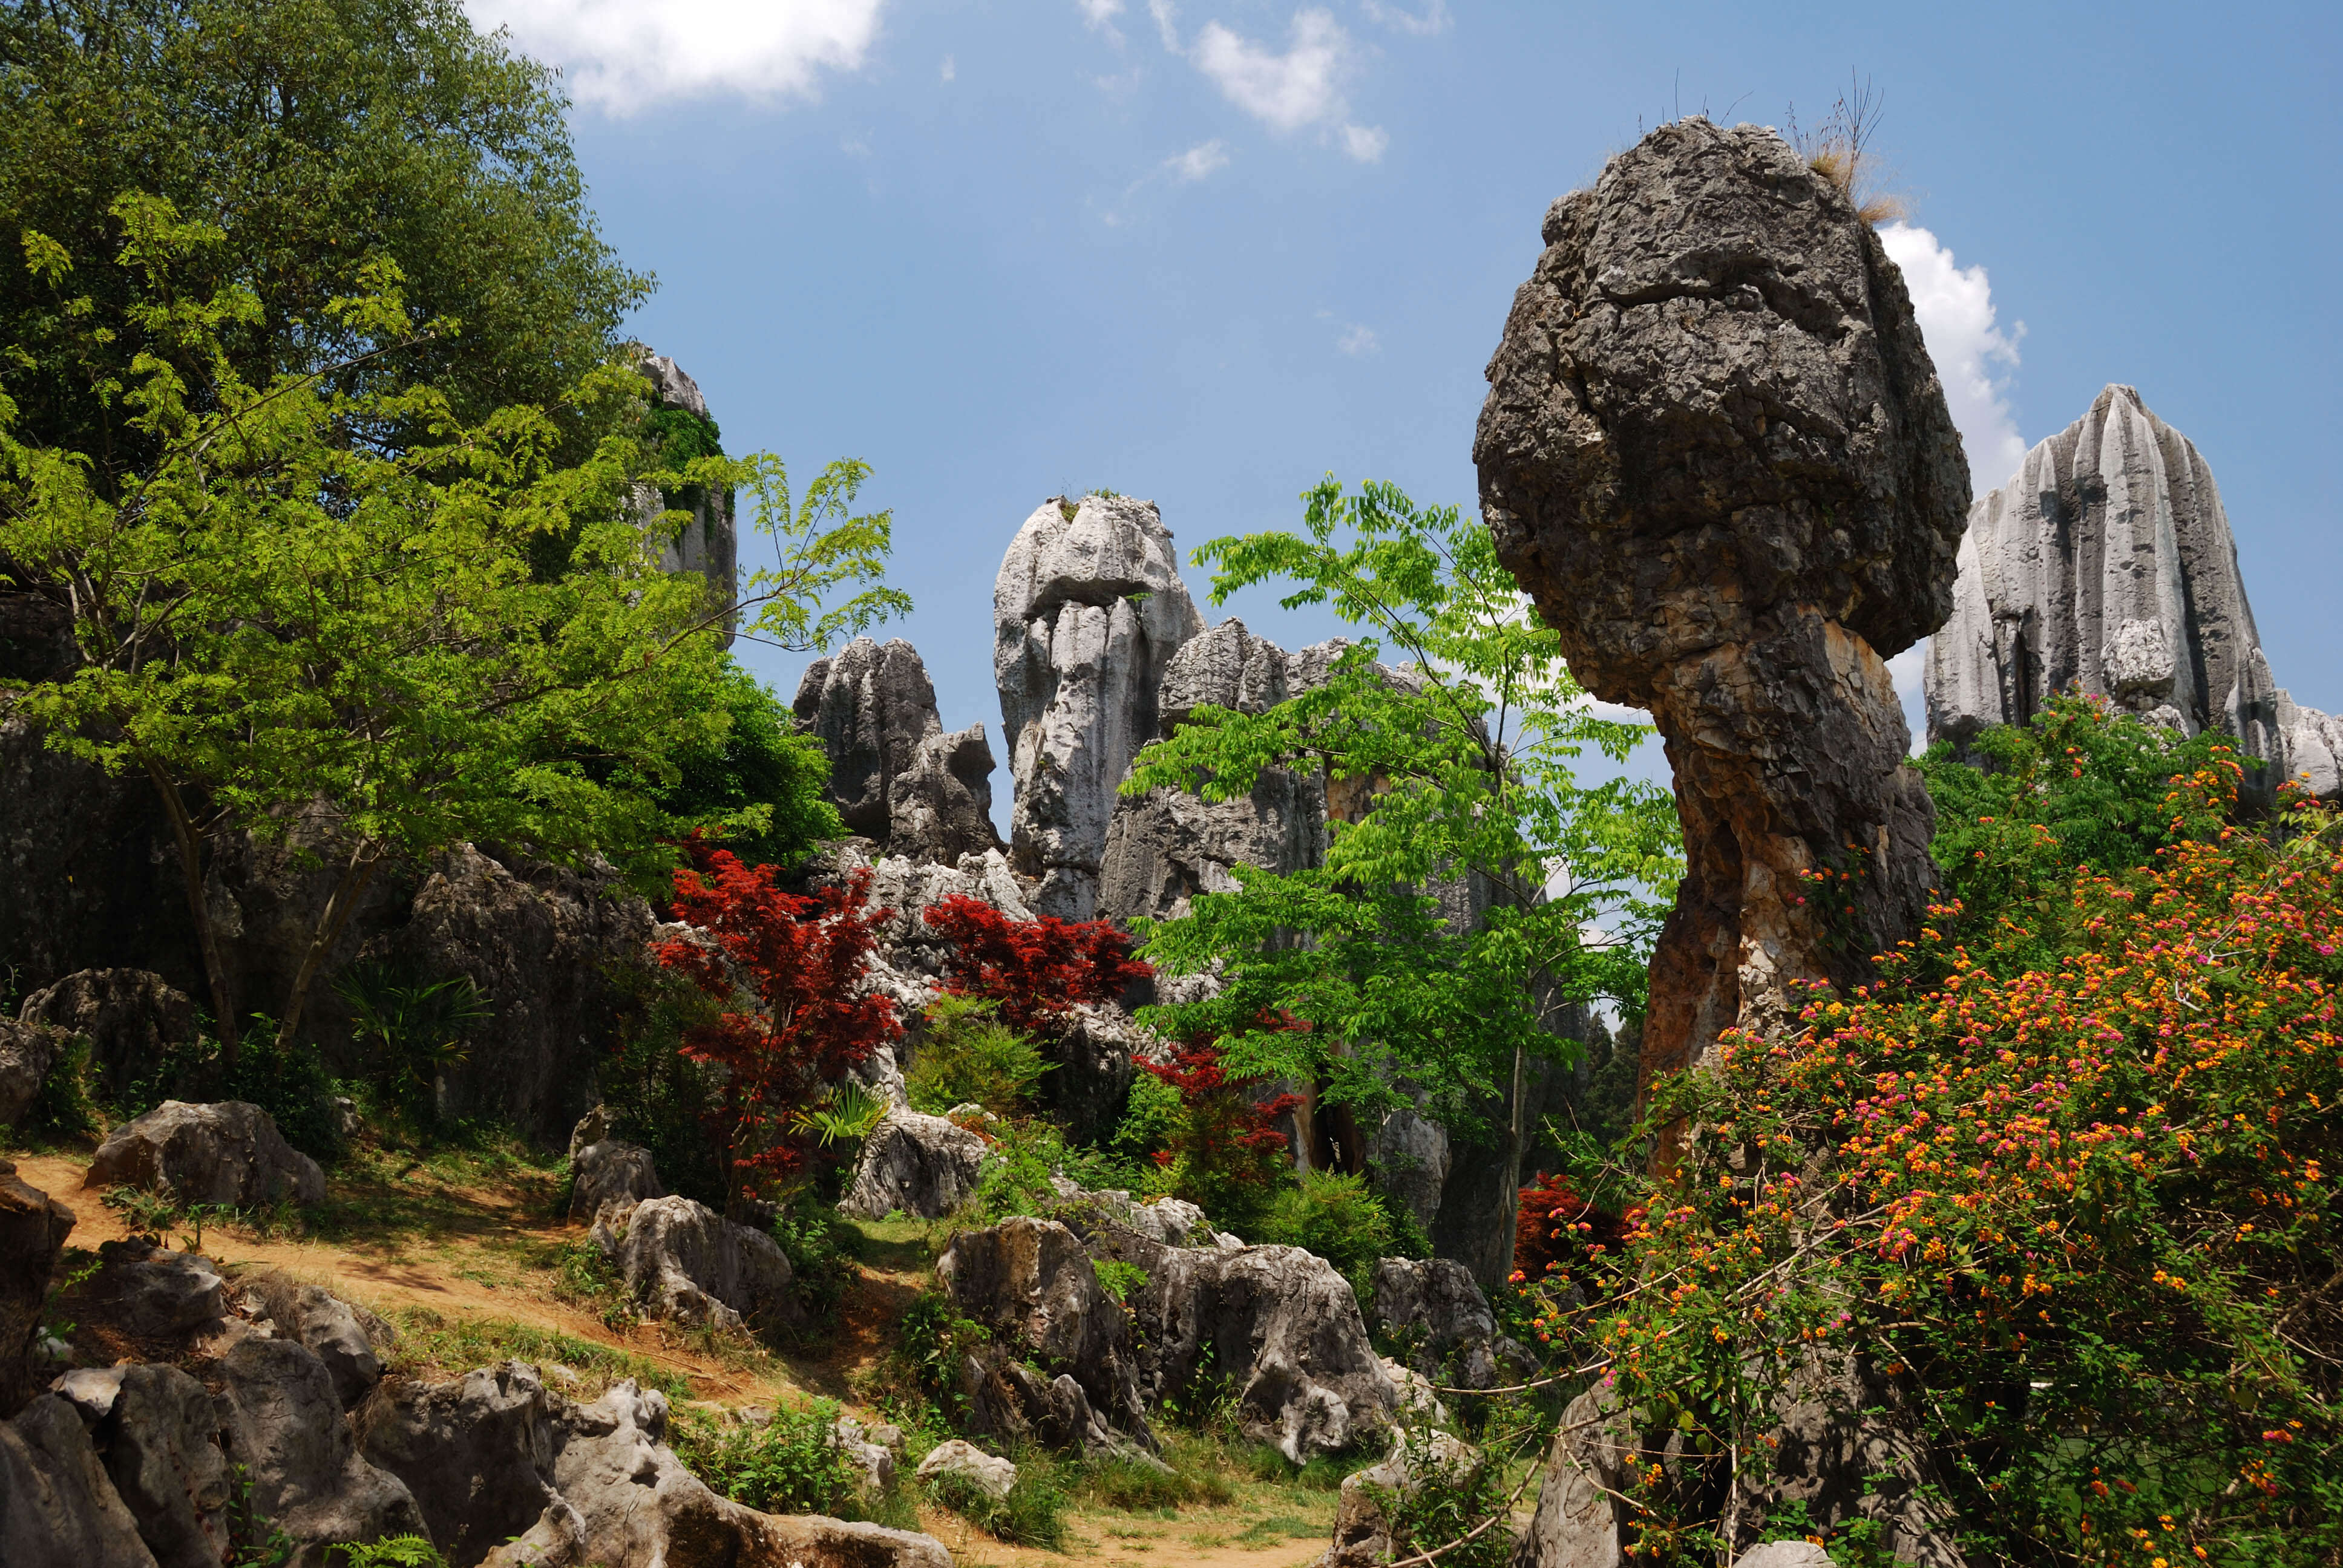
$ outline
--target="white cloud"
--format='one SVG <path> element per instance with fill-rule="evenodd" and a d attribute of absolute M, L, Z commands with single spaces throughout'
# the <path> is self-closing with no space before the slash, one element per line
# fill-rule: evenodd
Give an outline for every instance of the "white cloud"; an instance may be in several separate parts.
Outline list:
<path fill-rule="evenodd" d="M 1383 129 L 1350 124 L 1342 85 L 1355 67 L 1357 50 L 1349 35 L 1327 10 L 1300 9 L 1293 17 L 1287 48 L 1282 52 L 1242 35 L 1216 20 L 1206 23 L 1189 51 L 1178 46 L 1172 0 L 1150 0 L 1167 49 L 1186 55 L 1231 102 L 1280 133 L 1290 133 L 1314 127 L 1330 134 L 1338 130 L 1345 153 L 1362 162 L 1379 161 L 1389 142 Z"/>
<path fill-rule="evenodd" d="M 1089 25 L 1094 27 L 1105 27 L 1110 25 L 1114 18 L 1121 14 L 1124 8 L 1123 0 L 1076 0 Z"/>
<path fill-rule="evenodd" d="M 1985 266 L 1956 267 L 1953 255 L 1930 231 L 1899 222 L 1881 230 L 1882 244 L 1902 271 L 1922 332 L 1969 458 L 1974 490 L 1980 495 L 2016 473 L 2026 449 L 2006 400 L 2007 375 L 2019 362 L 2017 345 L 2026 331 L 2021 322 L 2006 335 L 1998 327 Z"/>
<path fill-rule="evenodd" d="M 956 64 L 953 56 L 948 55 L 942 60 L 940 71 L 940 80 L 948 84 L 956 78 Z"/>
<path fill-rule="evenodd" d="M 1420 15 L 1399 5 L 1385 4 L 1381 0 L 1363 0 L 1363 9 L 1370 18 L 1381 25 L 1417 36 L 1429 36 L 1446 31 L 1453 21 L 1444 0 L 1429 0 Z"/>
<path fill-rule="evenodd" d="M 1363 325 L 1352 324 L 1338 337 L 1336 346 L 1341 352 L 1355 357 L 1361 357 L 1378 352 L 1380 347 L 1378 337 L 1372 329 Z"/>
<path fill-rule="evenodd" d="M 1216 139 L 1200 145 L 1164 161 L 1163 168 L 1179 183 L 1193 183 L 1203 179 L 1229 164 L 1229 157 L 1223 142 Z"/>
<path fill-rule="evenodd" d="M 821 72 L 859 70 L 876 38 L 883 0 L 468 0 L 472 19 L 484 27 L 508 26 L 519 47 L 562 68 L 567 87 L 577 101 L 620 116 L 673 99 L 727 95 L 765 100 L 812 94 Z"/>

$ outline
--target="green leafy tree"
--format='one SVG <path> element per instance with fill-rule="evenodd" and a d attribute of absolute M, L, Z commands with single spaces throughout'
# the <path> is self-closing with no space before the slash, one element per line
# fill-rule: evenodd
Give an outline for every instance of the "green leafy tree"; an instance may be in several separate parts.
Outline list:
<path fill-rule="evenodd" d="M 826 792 L 830 762 L 818 739 L 794 731 L 789 712 L 779 698 L 737 664 L 729 664 L 719 678 L 714 695 L 729 720 L 719 741 L 696 740 L 671 754 L 677 778 L 657 796 L 661 809 L 677 820 L 711 824 L 708 829 L 747 862 L 790 865 L 820 842 L 843 838 L 846 830 Z"/>
<path fill-rule="evenodd" d="M 226 236 L 151 196 L 117 199 L 120 323 L 90 294 L 75 298 L 75 318 L 91 344 L 126 330 L 168 351 L 138 355 L 119 400 L 149 462 L 109 476 L 88 454 L 25 438 L 14 404 L 0 398 L 0 548 L 20 586 L 69 608 L 82 664 L 69 678 L 33 688 L 16 700 L 60 749 L 153 780 L 172 825 L 231 1070 L 236 1016 L 202 893 L 205 842 L 225 826 L 280 838 L 303 822 L 323 827 L 340 871 L 278 1016 L 279 1049 L 294 1040 L 309 990 L 369 879 L 388 858 L 425 859 L 461 839 L 488 839 L 562 860 L 600 853 L 639 871 L 672 859 L 666 842 L 685 829 L 657 799 L 680 780 L 674 757 L 723 745 L 727 669 L 700 580 L 660 573 L 635 498 L 644 483 L 729 481 L 746 466 L 702 457 L 683 472 L 642 469 L 643 444 L 627 432 L 604 436 L 582 462 L 565 462 L 559 420 L 541 408 L 510 407 L 468 423 L 436 387 L 342 388 L 332 376 L 280 374 L 263 386 L 243 377 L 230 339 L 262 316 L 260 299 L 241 283 L 196 287 Z M 815 592 L 883 571 L 886 517 L 787 537 L 819 558 L 795 575 L 786 556 L 768 592 Z M 368 293 L 329 301 L 333 314 L 387 341 L 432 331 L 407 305 L 397 267 L 379 259 L 361 269 Z M 610 366 L 586 377 L 569 404 L 641 404 L 640 377 Z M 36 233 L 25 248 L 51 284 L 100 271 Z M 768 599 L 759 616 L 820 635 L 830 615 Z M 549 537 L 565 540 L 563 569 L 547 573 L 534 547 Z M 890 603 L 882 590 L 858 595 L 846 621 Z"/>
<path fill-rule="evenodd" d="M 1189 917 L 1148 927 L 1145 958 L 1171 975 L 1221 970 L 1216 999 L 1151 1010 L 1151 1021 L 1177 1039 L 1215 1039 L 1229 1073 L 1319 1084 L 1323 1101 L 1367 1111 L 1397 1107 L 1402 1083 L 1415 1085 L 1453 1129 L 1488 1132 L 1483 1106 L 1496 1099 L 1512 1108 L 1501 1142 L 1519 1165 L 1525 1063 L 1574 1050 L 1553 1030 L 1563 1007 L 1606 996 L 1639 1007 L 1650 942 L 1680 867 L 1675 811 L 1664 790 L 1624 779 L 1583 785 L 1574 769 L 1589 749 L 1621 762 L 1647 729 L 1595 715 L 1478 522 L 1450 508 L 1421 508 L 1393 486 L 1372 482 L 1353 495 L 1331 477 L 1305 496 L 1304 529 L 1212 540 L 1195 557 L 1213 568 L 1213 602 L 1260 582 L 1290 584 L 1283 606 L 1325 605 L 1364 635 L 1338 657 L 1324 685 L 1257 715 L 1204 707 L 1174 735 L 1142 752 L 1126 790 L 1180 786 L 1214 800 L 1245 797 L 1268 767 L 1322 769 L 1342 809 L 1324 866 L 1285 874 L 1240 867 L 1237 890 L 1197 897 Z M 1473 920 L 1442 889 L 1486 897 L 1486 915 Z"/>
<path fill-rule="evenodd" d="M 233 283 L 249 292 L 254 310 L 221 330 L 219 350 L 246 387 L 335 366 L 345 390 L 427 383 L 440 390 L 456 419 L 472 425 L 511 405 L 545 407 L 567 457 L 582 460 L 624 406 L 565 400 L 611 352 L 620 320 L 649 293 L 651 279 L 628 270 L 598 235 L 570 145 L 558 74 L 478 32 L 453 0 L 0 0 L 0 365 L 17 404 L 19 438 L 85 456 L 95 493 L 110 498 L 150 467 L 165 436 L 139 423 L 124 393 L 144 380 L 142 354 L 178 363 L 196 407 L 212 407 L 213 391 L 186 344 L 130 320 L 137 279 L 96 271 L 63 289 L 17 243 L 26 230 L 47 236 L 73 257 L 111 255 L 116 240 L 107 205 L 125 190 L 150 193 L 224 236 L 183 270 L 181 284 L 206 296 Z M 448 327 L 421 341 L 401 326 L 335 309 L 336 298 L 368 293 L 367 266 L 395 256 L 417 311 Z M 116 330 L 103 341 L 87 335 L 82 299 Z"/>

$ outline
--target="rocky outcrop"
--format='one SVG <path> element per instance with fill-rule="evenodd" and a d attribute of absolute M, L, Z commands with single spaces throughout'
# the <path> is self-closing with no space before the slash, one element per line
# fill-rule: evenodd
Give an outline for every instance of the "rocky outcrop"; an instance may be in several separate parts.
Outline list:
<path fill-rule="evenodd" d="M 970 1430 L 1011 1442 L 1036 1433 L 1053 1444 L 1095 1451 L 1155 1443 L 1144 1416 L 1125 1310 L 1104 1292 L 1082 1242 L 1062 1223 L 1021 1216 L 957 1237 L 937 1264 L 937 1275 L 956 1308 L 991 1335 L 966 1369 L 972 1389 Z"/>
<path fill-rule="evenodd" d="M 1472 1449 L 1445 1432 L 1431 1432 L 1402 1441 L 1383 1462 L 1343 1478 L 1330 1545 L 1316 1568 L 1380 1568 L 1416 1550 L 1439 1546 L 1442 1541 L 1413 1541 L 1403 1528 L 1396 1528 L 1387 1505 L 1390 1500 L 1412 1498 L 1426 1489 L 1448 1486 L 1461 1482 L 1478 1460 Z"/>
<path fill-rule="evenodd" d="M 738 538 L 734 496 L 729 488 L 718 492 L 693 486 L 663 496 L 647 488 L 637 496 L 637 508 L 647 523 L 668 508 L 688 514 L 679 528 L 662 542 L 659 567 L 669 573 L 696 573 L 706 580 L 709 607 L 729 611 L 738 600 Z M 654 407 L 677 411 L 706 423 L 706 435 L 712 448 L 718 433 L 704 397 L 694 381 L 672 358 L 638 347 L 634 363 L 650 383 Z M 733 636 L 733 617 L 728 614 L 723 625 L 724 640 L 729 647 Z"/>
<path fill-rule="evenodd" d="M 1545 1458 L 1536 1507 L 1529 1526 L 1518 1541 L 1510 1568 L 1623 1568 L 1628 1563 L 1615 1500 L 1627 1482 L 1627 1472 L 1634 1462 L 1631 1442 L 1604 1385 L 1598 1385 L 1568 1405 Z"/>
<path fill-rule="evenodd" d="M 981 723 L 950 735 L 941 730 L 933 688 L 918 651 L 908 641 L 857 638 L 836 655 L 813 660 L 801 678 L 792 709 L 800 725 L 820 741 L 830 761 L 830 794 L 849 830 L 878 841 L 888 854 L 949 864 L 1000 846 L 990 819 L 994 759 Z"/>
<path fill-rule="evenodd" d="M 986 1145 L 982 1137 L 943 1118 L 902 1109 L 890 1110 L 864 1142 L 840 1210 L 849 1214 L 876 1221 L 898 1211 L 908 1216 L 932 1220 L 949 1212 L 974 1191 Z"/>
<path fill-rule="evenodd" d="M 1139 1058 L 1165 1060 L 1167 1047 L 1128 1011 L 1115 1003 L 1081 1003 L 1068 1010 L 1041 1045 L 1052 1068 L 1039 1086 L 1044 1106 L 1077 1141 L 1104 1143 L 1111 1138 L 1125 1111 Z"/>
<path fill-rule="evenodd" d="M 1037 912 L 1086 920 L 1097 910 L 1099 873 L 1118 787 L 1139 749 L 1159 733 L 1158 694 L 1172 654 L 1204 628 L 1179 573 L 1171 536 L 1151 502 L 1093 495 L 1076 501 L 1053 497 L 1029 517 L 1010 546 L 994 586 L 995 668 L 1015 789 L 1011 847 L 1017 869 L 1041 880 Z"/>
<path fill-rule="evenodd" d="M 1966 465 L 1899 272 L 1844 196 L 1767 128 L 1723 129 L 1697 117 L 1665 125 L 1610 162 L 1593 187 L 1561 198 L 1544 216 L 1544 252 L 1513 301 L 1475 437 L 1482 503 L 1501 555 L 1557 632 L 1574 676 L 1599 699 L 1650 709 L 1665 741 L 1684 832 L 1689 870 L 1657 948 L 1643 1053 L 1647 1077 L 1693 1062 L 1726 1028 L 1772 1029 L 1795 1016 L 1790 980 L 1845 980 L 1915 927 L 1936 874 L 1926 854 L 1934 812 L 1916 772 L 1905 765 L 1909 736 L 1884 660 L 1929 632 L 1951 612 L 1956 550 L 1969 498 Z M 1830 865 L 1862 873 L 1851 930 L 1825 931 L 1815 906 L 1801 903 L 1799 875 Z"/>
<path fill-rule="evenodd" d="M 114 1318 L 140 1340 L 178 1340 L 221 1319 L 226 1309 L 226 1285 L 212 1261 L 196 1253 L 172 1251 L 136 1237 L 100 1243 L 101 1269 L 93 1284 L 95 1298 L 106 1303 Z"/>
<path fill-rule="evenodd" d="M 118 1496 L 75 1408 L 63 1399 L 44 1394 L 0 1428 L 0 1563 L 70 1565 L 74 1568 L 156 1568 L 156 1559 L 138 1533 L 136 1522 Z"/>
<path fill-rule="evenodd" d="M 1284 873 L 1320 864 L 1327 848 L 1327 804 L 1323 782 L 1316 773 L 1272 768 L 1263 770 L 1247 798 L 1210 802 L 1196 793 L 1167 787 L 1116 799 L 1101 861 L 1098 913 L 1115 918 L 1177 918 L 1197 893 L 1232 890 L 1232 868 L 1246 864 Z M 1168 662 L 1158 702 L 1158 734 L 1167 737 L 1207 706 L 1251 715 L 1263 712 L 1322 682 L 1340 641 L 1289 654 L 1232 618 L 1183 643 Z"/>
<path fill-rule="evenodd" d="M 35 1384 L 29 1355 L 39 1329 L 53 1270 L 75 1221 L 72 1211 L 17 1177 L 14 1162 L 0 1159 L 0 1417 L 14 1413 L 32 1393 Z"/>
<path fill-rule="evenodd" d="M 216 1402 L 200 1382 L 175 1366 L 143 1364 L 111 1370 L 114 1387 L 96 1427 L 106 1473 L 160 1568 L 218 1568 L 230 1541 L 231 1476 L 218 1440 L 221 1419 Z"/>
<path fill-rule="evenodd" d="M 117 1096 L 160 1064 L 168 1051 L 194 1041 L 196 1031 L 192 999 L 154 972 L 132 968 L 80 970 L 27 997 L 18 1015 L 26 1023 L 51 1026 L 90 1041 L 92 1063 L 106 1093 Z"/>
<path fill-rule="evenodd" d="M 1450 1141 L 1443 1126 L 1403 1106 L 1389 1112 L 1366 1144 L 1367 1158 L 1375 1171 L 1377 1189 L 1388 1201 L 1396 1201 L 1428 1232 L 1436 1221 L 1452 1161 Z"/>
<path fill-rule="evenodd" d="M 324 1568 L 330 1544 L 420 1532 L 426 1522 L 407 1486 L 394 1475 L 367 1462 L 358 1452 L 325 1363 L 306 1347 L 286 1339 L 252 1337 L 234 1344 L 217 1362 L 228 1461 L 243 1469 L 254 1513 L 285 1533 L 300 1548 L 294 1561 L 307 1568 Z"/>
<path fill-rule="evenodd" d="M 266 1112 L 248 1102 L 228 1101 L 207 1105 L 170 1101 L 113 1131 L 97 1151 L 85 1177 L 85 1188 L 118 1184 L 172 1193 L 182 1204 L 207 1203 L 246 1207 L 287 1200 L 307 1205 L 324 1201 L 325 1178 L 317 1162 L 288 1145 Z"/>
<path fill-rule="evenodd" d="M 937 1445 L 921 1462 L 914 1473 L 920 1482 L 931 1482 L 947 1477 L 957 1478 L 995 1500 L 1005 1498 L 1016 1483 L 1017 1467 L 1011 1460 L 983 1452 L 964 1440 L 953 1439 Z"/>
<path fill-rule="evenodd" d="M 573 1186 L 568 1212 L 571 1222 L 599 1225 L 607 1210 L 629 1212 L 643 1201 L 667 1196 L 659 1181 L 649 1150 L 605 1137 L 588 1143 L 572 1154 Z"/>
<path fill-rule="evenodd" d="M 803 1316 L 788 1258 L 770 1236 L 733 1221 L 692 1199 L 674 1196 L 642 1201 L 630 1210 L 604 1208 L 592 1234 L 618 1270 L 631 1293 L 652 1315 L 687 1324 L 769 1331 L 800 1322 Z"/>
<path fill-rule="evenodd" d="M 1327 1261 L 1296 1247 L 1267 1246 L 1219 1250 L 1168 1247 L 1114 1228 L 1101 1228 L 1089 1237 L 1091 1253 L 1138 1265 L 1149 1277 L 1126 1300 L 1135 1326 L 1140 1387 L 1148 1403 L 1188 1392 L 1203 1374 L 1226 1380 L 1235 1395 L 1238 1422 L 1245 1435 L 1274 1445 L 1294 1463 L 1364 1442 L 1389 1427 L 1397 1394 L 1374 1354 L 1352 1288 Z"/>
<path fill-rule="evenodd" d="M 237 1284 L 242 1309 L 253 1316 L 256 1326 L 302 1343 L 324 1362 L 341 1404 L 347 1409 L 357 1406 L 380 1381 L 383 1356 L 397 1343 L 396 1332 L 374 1312 L 345 1301 L 315 1283 L 304 1283 L 272 1270 L 239 1275 Z"/>
<path fill-rule="evenodd" d="M 0 1020 L 0 1126 L 12 1126 L 25 1116 L 38 1097 L 51 1065 L 70 1041 L 63 1031 L 44 1025 Z"/>
<path fill-rule="evenodd" d="M 2131 386 L 2108 385 L 2080 420 L 2030 449 L 2015 477 L 1975 501 L 1960 547 L 1953 616 L 1931 642 L 1926 684 L 1930 739 L 1966 743 L 1985 725 L 2027 722 L 2056 694 L 2077 689 L 2185 734 L 2219 729 L 2264 767 L 2248 774 L 2247 791 L 2267 800 L 2279 781 L 2308 772 L 2311 792 L 2331 798 L 2343 789 L 2343 721 L 2296 705 L 2275 681 L 2263 654 L 2219 490 L 2195 444 L 2154 415 Z"/>
<path fill-rule="evenodd" d="M 1406 1347 L 1405 1363 L 1437 1384 L 1488 1389 L 1519 1382 L 1534 1372 L 1535 1359 L 1519 1343 L 1499 1333 L 1485 1295 L 1465 1265 L 1453 1260 L 1384 1258 L 1377 1261 L 1373 1275 L 1373 1312 L 1378 1332 L 1386 1340 Z"/>
<path fill-rule="evenodd" d="M 554 1405 L 535 1367 L 509 1361 L 445 1381 L 390 1380 L 356 1417 L 356 1441 L 367 1462 L 398 1477 L 418 1502 L 433 1543 L 455 1568 L 470 1568 L 504 1542 L 526 1533 L 560 1498 L 548 1479 L 554 1467 Z"/>

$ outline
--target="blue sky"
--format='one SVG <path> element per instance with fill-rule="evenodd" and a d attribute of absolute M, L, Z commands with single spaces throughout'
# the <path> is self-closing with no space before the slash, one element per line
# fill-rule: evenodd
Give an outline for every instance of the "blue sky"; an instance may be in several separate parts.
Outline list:
<path fill-rule="evenodd" d="M 1392 479 L 1423 499 L 1472 503 L 1471 430 L 1510 297 L 1534 262 L 1542 212 L 1655 123 L 1680 112 L 1768 124 L 1820 119 L 1856 71 L 1884 99 L 1877 142 L 1912 209 L 1899 243 L 1982 489 L 2008 476 L 2016 452 L 2077 418 L 2104 383 L 2126 380 L 2203 449 L 2219 479 L 2271 665 L 2300 702 L 2343 710 L 2343 511 L 2336 474 L 2343 134 L 2337 5 L 1604 6 L 1427 0 L 471 0 L 474 15 L 567 72 L 578 152 L 608 237 L 661 284 L 634 329 L 698 378 L 733 451 L 775 450 L 801 476 L 844 454 L 875 466 L 866 499 L 895 510 L 896 571 L 920 608 L 896 628 L 926 656 L 948 729 L 982 719 L 1001 751 L 990 668 L 990 585 L 1009 538 L 1043 497 L 1101 486 L 1155 499 L 1181 544 L 1294 522 L 1297 494 L 1322 474 Z M 1332 630 L 1257 595 L 1232 607 L 1256 630 L 1295 647 Z M 743 648 L 745 659 L 788 697 L 806 660 Z"/>

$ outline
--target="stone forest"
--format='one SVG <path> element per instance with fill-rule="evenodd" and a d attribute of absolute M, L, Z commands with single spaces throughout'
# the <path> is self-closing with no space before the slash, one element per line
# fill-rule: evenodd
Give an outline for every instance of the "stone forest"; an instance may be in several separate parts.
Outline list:
<path fill-rule="evenodd" d="M 2214 473 L 2137 387 L 2113 384 L 2005 478 L 1973 469 L 1897 267 L 1847 189 L 1848 152 L 1688 116 L 1652 129 L 1542 215 L 1542 255 L 1488 336 L 1475 510 L 1328 479 L 1279 534 L 1175 538 L 1154 502 L 1099 489 L 1001 518 L 991 608 L 1000 724 L 946 732 L 922 650 L 884 635 L 890 530 L 843 460 L 796 491 L 776 461 L 732 457 L 686 369 L 616 332 L 632 275 L 557 200 L 479 256 L 413 228 L 560 149 L 430 119 L 454 162 L 296 128 L 287 156 L 357 167 L 400 196 L 235 226 L 203 194 L 241 143 L 182 165 L 150 155 L 179 77 L 106 65 L 70 7 L 10 13 L 0 459 L 0 1563 L 16 1565 L 894 1568 L 1101 1560 L 1365 1568 L 2342 1563 L 2343 721 L 2294 703 L 2265 658 Z M 436 81 L 512 107 L 548 91 L 447 8 L 422 31 Z M 1345 635 L 1293 648 L 1197 602 L 1182 567 L 1328 608 Z M 817 656 L 786 705 L 732 662 L 744 636 Z M 1916 747 L 1885 662 L 1926 639 L 1926 734 Z M 1673 789 L 1609 769 L 1648 732 L 1617 710 L 1649 713 Z M 202 8 L 149 17 L 153 61 L 184 53 Z"/>

